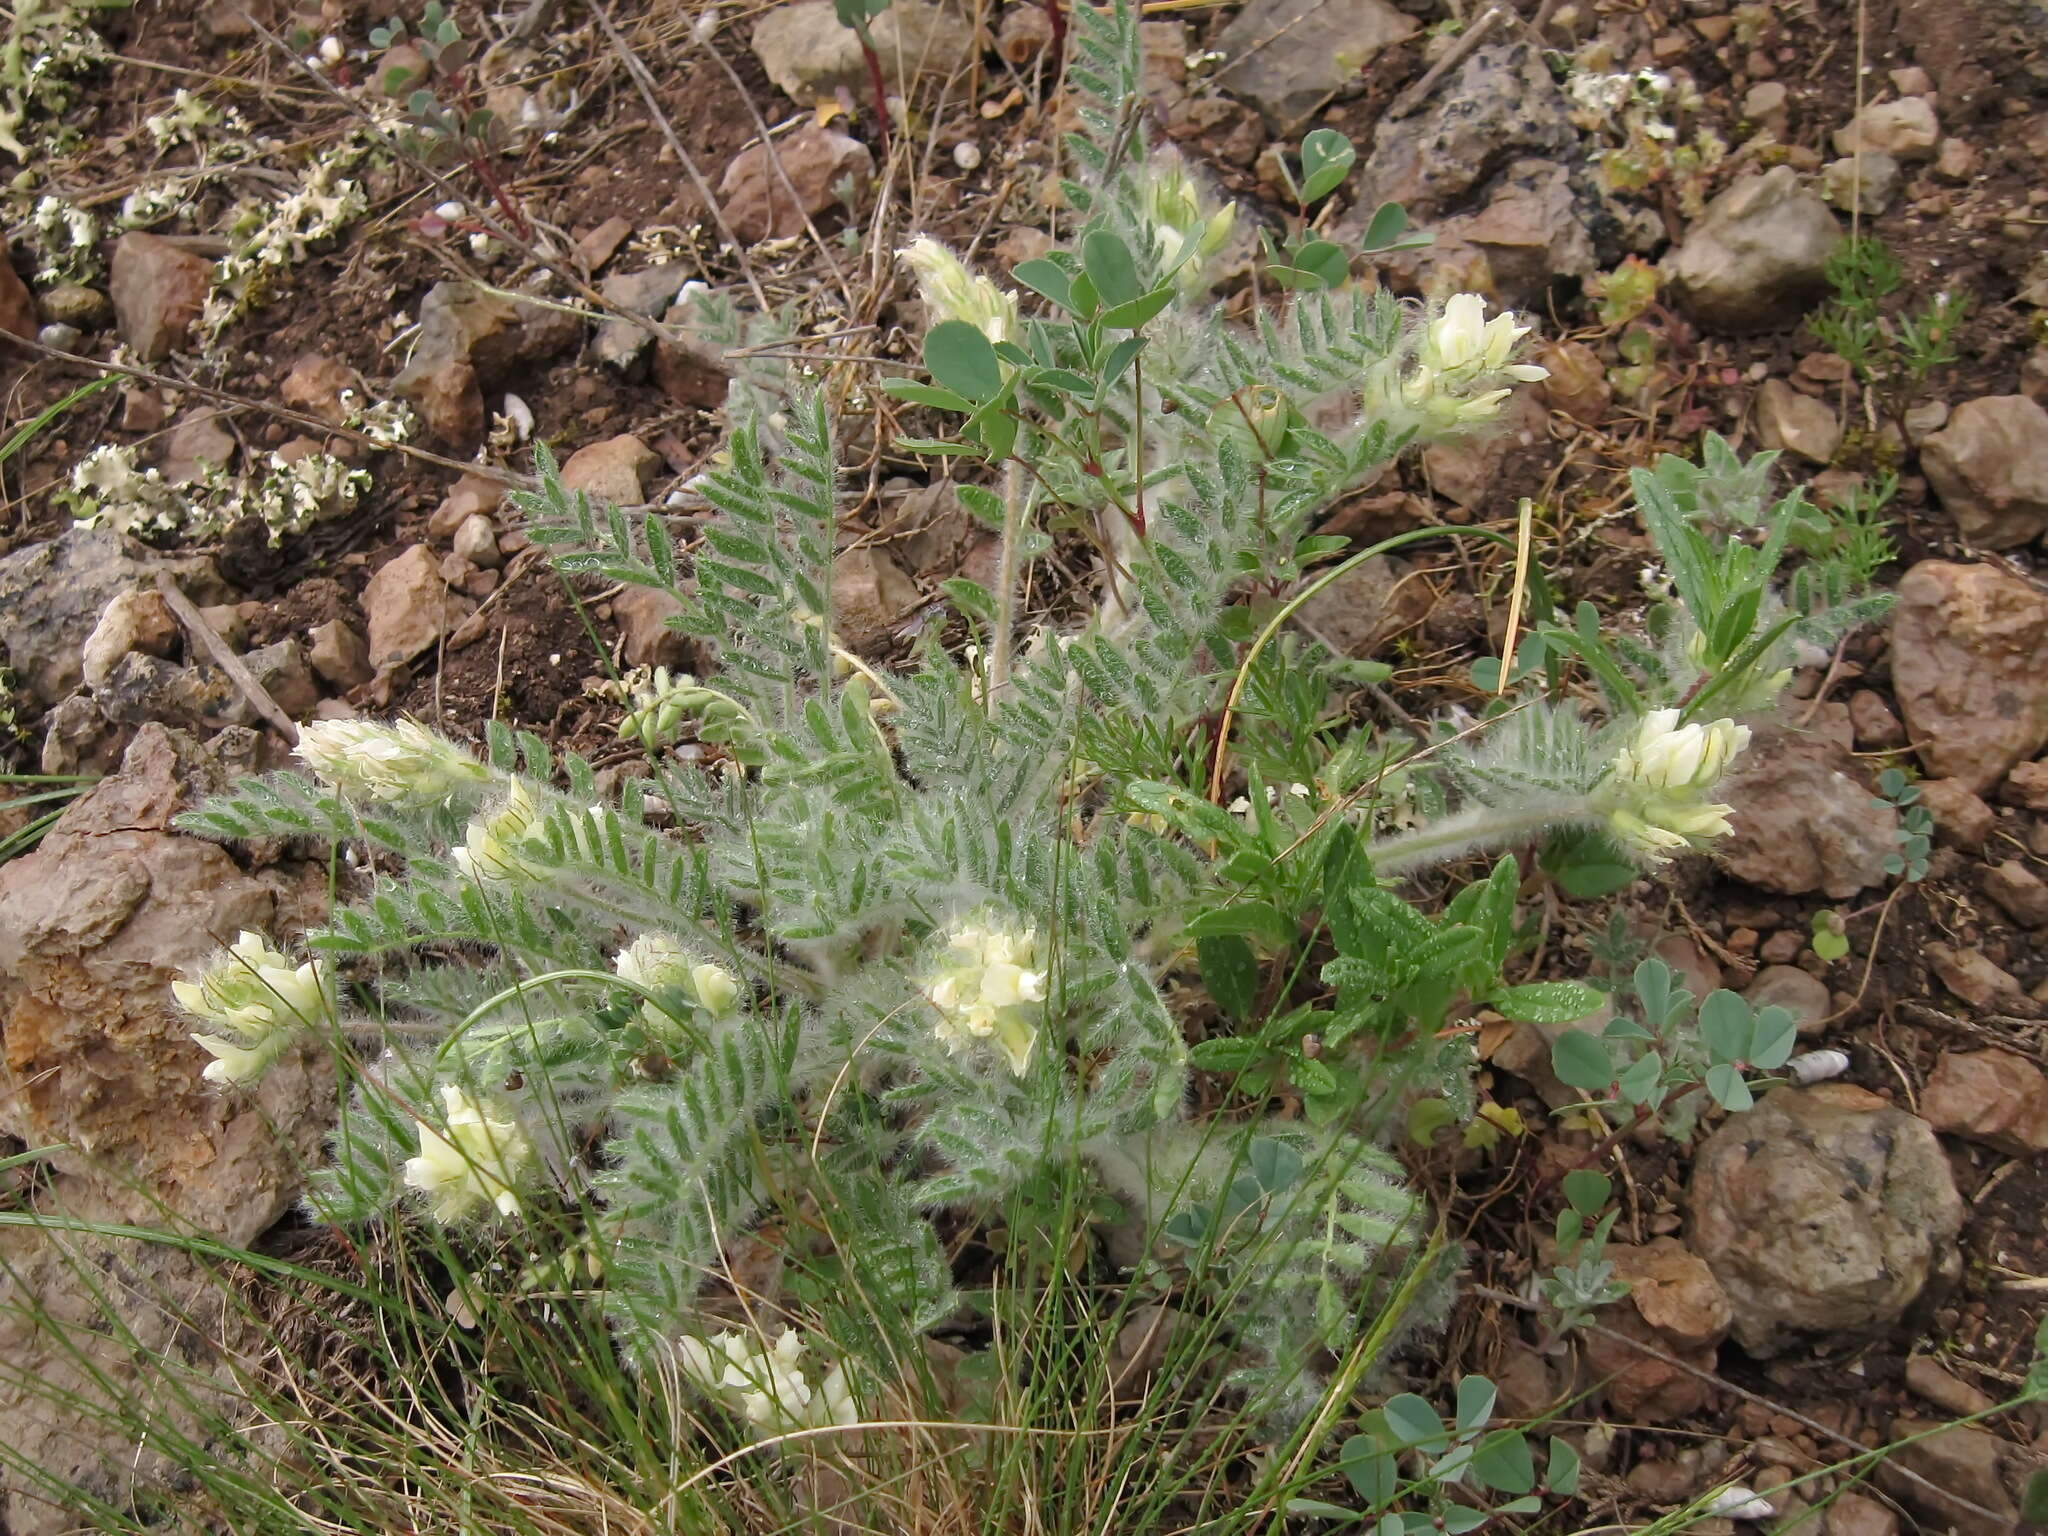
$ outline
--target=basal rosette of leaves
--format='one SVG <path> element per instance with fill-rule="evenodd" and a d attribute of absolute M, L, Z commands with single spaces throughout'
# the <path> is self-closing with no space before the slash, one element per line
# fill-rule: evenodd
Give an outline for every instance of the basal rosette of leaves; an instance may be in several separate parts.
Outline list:
<path fill-rule="evenodd" d="M 1583 982 L 1508 983 L 1525 847 L 1556 869 L 1642 871 L 1656 854 L 1618 815 L 1709 845 L 1711 792 L 1792 648 L 1867 610 L 1815 561 L 1780 580 L 1796 496 L 1772 505 L 1672 460 L 1637 478 L 1638 500 L 1672 589 L 1640 634 L 1557 609 L 1534 573 L 1526 634 L 1480 717 L 1425 741 L 1332 727 L 1331 699 L 1354 673 L 1278 634 L 1305 593 L 1427 529 L 1354 553 L 1312 531 L 1318 514 L 1405 449 L 1475 430 L 1533 367 L 1515 361 L 1526 327 L 1466 296 L 1429 310 L 1310 281 L 1249 328 L 1224 326 L 1184 274 L 1216 216 L 1193 222 L 1180 250 L 1146 224 L 1142 138 L 1115 115 L 1138 88 L 1135 16 L 1077 10 L 1075 80 L 1086 96 L 1075 243 L 1017 271 L 1024 306 L 927 248 L 910 260 L 936 318 L 924 348 L 932 382 L 889 380 L 889 390 L 958 430 L 907 446 L 987 461 L 1003 492 L 961 478 L 961 500 L 1002 535 L 1000 590 L 949 581 L 950 624 L 930 624 L 902 667 L 853 657 L 836 635 L 831 570 L 845 497 L 824 399 L 790 396 L 772 461 L 751 418 L 692 487 L 714 510 L 687 551 L 660 514 L 635 517 L 564 490 L 546 449 L 524 511 L 563 572 L 667 590 L 718 669 L 635 704 L 649 772 L 602 796 L 590 765 L 492 723 L 483 759 L 407 724 L 312 736 L 302 753 L 319 778 L 251 781 L 186 822 L 215 836 L 310 836 L 368 847 L 373 887 L 309 941 L 340 977 L 335 1035 L 357 1087 L 309 1198 L 323 1219 L 360 1223 L 400 1207 L 465 1229 L 565 1227 L 600 1257 L 604 1295 L 630 1355 L 748 1399 L 703 1341 L 738 1337 L 704 1299 L 730 1245 L 772 1209 L 852 1213 L 837 1261 L 912 1335 L 952 1312 L 954 1279 L 932 1219 L 985 1212 L 1054 1170 L 1082 1169 L 1221 1305 L 1227 1293 L 1263 1413 L 1298 1415 L 1363 1326 L 1384 1344 L 1442 1308 L 1450 1270 L 1421 1202 L 1381 1143 L 1394 1108 L 1418 1088 L 1470 1105 L 1473 1062 L 1456 1023 L 1485 1002 L 1514 1017 L 1568 1022 L 1603 1001 Z M 1108 554 L 1100 611 L 1066 633 L 1023 633 L 1018 593 L 1058 529 L 1093 535 Z M 832 1397 L 741 1409 L 753 1422 L 840 1415 L 885 1360 L 839 1360 Z M 1401 893 L 1403 873 L 1488 854 L 1429 909 Z M 1198 979 L 1222 1022 L 1192 1047 L 1179 996 Z M 1226 1109 L 1192 1118 L 1194 1071 L 1228 1075 Z"/>

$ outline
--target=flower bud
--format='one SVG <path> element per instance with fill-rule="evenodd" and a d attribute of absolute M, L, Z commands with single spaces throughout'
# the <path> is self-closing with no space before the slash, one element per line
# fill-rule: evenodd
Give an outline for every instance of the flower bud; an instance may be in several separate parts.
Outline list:
<path fill-rule="evenodd" d="M 532 883 L 544 878 L 548 870 L 531 856 L 547 847 L 544 817 L 522 781 L 514 780 L 505 800 L 496 807 L 471 819 L 465 831 L 465 846 L 453 850 L 453 859 L 463 874 L 480 883 Z"/>
<path fill-rule="evenodd" d="M 973 274 L 942 243 L 925 236 L 897 253 L 918 278 L 920 295 L 935 321 L 956 320 L 972 324 L 992 342 L 1013 340 L 1018 326 L 1018 303 L 1016 293 L 998 289 L 989 279 Z"/>

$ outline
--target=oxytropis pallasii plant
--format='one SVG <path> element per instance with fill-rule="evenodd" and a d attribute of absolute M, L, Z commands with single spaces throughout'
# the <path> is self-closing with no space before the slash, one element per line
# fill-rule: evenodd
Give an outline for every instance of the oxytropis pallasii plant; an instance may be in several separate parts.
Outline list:
<path fill-rule="evenodd" d="M 302 964 L 249 935 L 182 995 L 229 1091 L 311 1037 L 340 1046 L 355 1092 L 309 1197 L 323 1219 L 358 1224 L 402 1208 L 461 1232 L 510 1234 L 539 1257 L 573 1252 L 641 1366 L 676 1373 L 758 1432 L 845 1423 L 880 1404 L 907 1342 L 959 1313 L 958 1234 L 1051 1181 L 1081 1179 L 1187 1308 L 1228 1306 L 1240 1383 L 1270 1420 L 1303 1412 L 1331 1365 L 1440 1312 L 1455 1266 L 1385 1140 L 1418 1093 L 1471 1108 L 1471 1011 L 1560 1023 L 1592 1013 L 1603 994 L 1576 980 L 1507 984 L 1524 852 L 1647 869 L 1712 843 L 1742 811 L 1719 792 L 1795 652 L 1865 611 L 1825 560 L 1780 571 L 1806 503 L 1766 492 L 1767 461 L 1665 462 L 1636 486 L 1662 569 L 1640 614 L 1560 613 L 1529 569 L 1515 655 L 1484 678 L 1483 705 L 1424 737 L 1352 727 L 1332 704 L 1354 674 L 1287 630 L 1304 598 L 1378 552 L 1450 531 L 1422 528 L 1358 552 L 1314 532 L 1318 515 L 1404 450 L 1486 429 L 1509 390 L 1542 374 L 1519 356 L 1527 328 L 1468 294 L 1425 307 L 1362 291 L 1318 257 L 1293 265 L 1292 294 L 1245 329 L 1217 323 L 1205 274 L 1221 212 L 1142 146 L 1133 17 L 1077 9 L 1077 236 L 1016 275 L 1037 297 L 1020 300 L 927 241 L 907 254 L 930 317 L 924 378 L 886 380 L 888 392 L 957 429 L 916 445 L 985 464 L 959 494 L 1003 539 L 999 585 L 948 584 L 952 610 L 896 669 L 848 653 L 835 632 L 831 570 L 841 493 L 826 399 L 792 398 L 774 463 L 748 420 L 694 487 L 716 511 L 686 549 L 664 523 L 565 494 L 544 449 L 527 513 L 563 570 L 667 589 L 716 664 L 707 678 L 667 678 L 633 718 L 650 770 L 602 796 L 589 766 L 494 725 L 481 759 L 409 722 L 310 724 L 298 749 L 312 777 L 249 782 L 190 822 L 215 836 L 314 835 L 365 848 L 376 889 L 313 936 Z M 1100 554 L 1093 616 L 1025 633 L 1019 593 L 1053 537 L 1087 538 Z M 750 1234 L 794 1270 L 832 1274 L 844 1317 L 810 1337 L 728 1258 Z M 1457 871 L 1448 904 L 1411 901 L 1402 878 L 1428 865 Z"/>

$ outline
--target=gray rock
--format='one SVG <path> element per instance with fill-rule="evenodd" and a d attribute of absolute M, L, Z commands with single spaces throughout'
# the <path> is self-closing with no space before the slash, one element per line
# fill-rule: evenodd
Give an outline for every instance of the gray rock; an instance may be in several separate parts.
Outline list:
<path fill-rule="evenodd" d="M 481 569 L 494 569 L 502 563 L 502 557 L 495 529 L 489 518 L 479 513 L 470 515 L 456 530 L 451 545 L 455 556 Z"/>
<path fill-rule="evenodd" d="M 755 24 L 751 47 L 774 85 L 805 107 L 844 88 L 864 102 L 870 93 L 868 69 L 855 34 L 837 20 L 832 0 L 798 0 L 777 6 Z M 954 11 L 920 0 L 896 0 L 869 25 L 887 82 L 896 91 L 907 95 L 919 79 L 944 79 L 968 67 L 984 42 L 969 22 Z"/>
<path fill-rule="evenodd" d="M 1398 201 L 1415 217 L 1442 213 L 1518 159 L 1563 155 L 1577 147 L 1578 133 L 1569 120 L 1569 108 L 1535 47 L 1519 42 L 1480 46 L 1440 84 L 1428 103 L 1412 116 L 1378 125 L 1372 149 L 1355 176 L 1359 190 L 1350 219 L 1339 224 L 1354 239 L 1380 201 Z"/>
<path fill-rule="evenodd" d="M 2016 765 L 2048 746 L 2048 599 L 2030 583 L 1996 567 L 1923 560 L 1900 581 L 1892 623 L 1893 694 L 1929 774 L 1956 780 L 1975 794 L 1985 795 Z"/>
<path fill-rule="evenodd" d="M 143 362 L 154 362 L 187 345 L 211 287 L 214 263 L 163 237 L 137 231 L 123 234 L 116 243 L 111 264 L 110 292 L 121 338 Z"/>
<path fill-rule="evenodd" d="M 188 738 L 146 723 L 116 774 L 71 805 L 37 850 L 0 868 L 0 1032 L 6 1040 L 11 1090 L 0 1098 L 0 1133 L 32 1147 L 61 1147 L 45 1159 L 33 1203 L 44 1214 L 201 1232 L 240 1246 L 251 1242 L 289 1208 L 301 1168 L 317 1161 L 334 1091 L 327 1053 L 316 1043 L 286 1055 L 257 1088 L 229 1096 L 201 1081 L 205 1055 L 186 1038 L 195 1026 L 172 1005 L 168 984 L 245 926 L 278 936 L 300 930 L 324 911 L 325 869 L 291 864 L 247 872 L 221 847 L 169 831 L 170 818 L 224 784 L 225 773 Z M 0 1520 L 20 1536 L 53 1536 L 78 1524 L 21 1465 L 116 1504 L 168 1470 L 121 1416 L 146 1411 L 153 1427 L 204 1439 L 200 1413 L 232 1411 L 230 1356 L 261 1342 L 245 1311 L 223 1298 L 216 1266 L 170 1245 L 11 1227 L 0 1230 L 0 1435 L 13 1454 L 0 1474 Z M 175 1361 L 179 1390 L 163 1391 L 165 1361 Z"/>
<path fill-rule="evenodd" d="M 345 691 L 369 682 L 374 675 L 365 639 L 355 628 L 344 621 L 337 619 L 312 627 L 309 632 L 308 662 L 313 671 L 335 688 Z"/>
<path fill-rule="evenodd" d="M 1929 482 L 1967 541 L 1986 549 L 2006 549 L 2032 542 L 2048 529 L 2048 410 L 2022 394 L 1979 398 L 1956 407 L 1945 426 L 1925 437 L 1920 460 Z"/>
<path fill-rule="evenodd" d="M 53 322 L 42 326 L 35 332 L 36 338 L 45 346 L 61 351 L 76 352 L 83 340 L 84 333 L 77 327 L 66 323 Z"/>
<path fill-rule="evenodd" d="M 250 651 L 242 658 L 253 678 L 272 698 L 283 712 L 293 720 L 305 719 L 319 699 L 320 692 L 305 652 L 296 640 L 287 638 Z M 263 719 L 239 692 L 227 713 L 229 719 L 239 724 L 260 725 Z"/>
<path fill-rule="evenodd" d="M 1217 39 L 1215 47 L 1229 59 L 1217 76 L 1218 85 L 1257 108 L 1274 132 L 1289 136 L 1332 95 L 1363 85 L 1362 72 L 1381 51 L 1417 33 L 1420 24 L 1382 0 L 1251 0 Z"/>
<path fill-rule="evenodd" d="M 605 299 L 625 310 L 653 319 L 661 316 L 688 281 L 688 269 L 679 262 L 605 278 L 598 286 Z M 591 351 L 598 362 L 632 378 L 642 371 L 654 337 L 645 329 L 623 318 L 611 317 L 600 323 Z"/>
<path fill-rule="evenodd" d="M 240 699 L 226 674 L 206 665 L 186 666 L 136 650 L 119 657 L 93 695 L 100 714 L 114 724 L 137 725 L 154 722 L 195 729 L 205 721 L 225 717 Z"/>
<path fill-rule="evenodd" d="M 46 322 L 68 324 L 86 332 L 102 329 L 113 316 L 113 307 L 107 294 L 82 284 L 62 283 L 51 288 L 42 295 L 36 308 Z"/>
<path fill-rule="evenodd" d="M 1822 170 L 1821 195 L 1834 207 L 1847 211 L 1854 210 L 1870 216 L 1882 213 L 1890 204 L 1899 186 L 1902 170 L 1899 160 L 1891 155 L 1873 151 L 1860 156 L 1851 156 L 1831 162 Z"/>
<path fill-rule="evenodd" d="M 1432 294 L 1450 290 L 1486 292 L 1511 305 L 1540 306 L 1555 279 L 1591 274 L 1599 264 L 1580 198 L 1565 167 L 1551 160 L 1528 158 L 1511 161 L 1491 187 L 1486 205 L 1475 212 L 1444 217 L 1431 226 L 1436 238 L 1428 248 L 1387 258 L 1386 269 L 1404 284 Z M 1372 208 L 1360 206 L 1351 217 L 1369 218 Z"/>
<path fill-rule="evenodd" d="M 885 551 L 871 546 L 843 551 L 834 562 L 832 585 L 834 612 L 841 644 L 854 651 L 867 652 L 885 642 L 895 627 L 923 601 L 917 587 Z"/>
<path fill-rule="evenodd" d="M 1934 159 L 1942 136 L 1933 104 L 1925 97 L 1911 96 L 1866 106 L 1852 122 L 1832 135 L 1836 153 L 1847 156 L 1863 152 L 1866 156 L 1877 154 L 1902 160 L 1921 161 Z"/>
<path fill-rule="evenodd" d="M 1842 428 L 1832 409 L 1822 401 L 1795 390 L 1780 378 L 1768 379 L 1759 391 L 1755 407 L 1759 439 L 1766 448 L 1791 451 L 1821 465 L 1831 462 L 1842 438 Z"/>
<path fill-rule="evenodd" d="M 2023 926 L 2036 928 L 2048 926 L 2048 883 L 2026 865 L 2015 859 L 2009 859 L 1985 867 L 1980 878 L 1986 894 L 2011 918 Z M 2044 1131 L 2048 1131 L 2048 1123 L 2044 1123 Z"/>
<path fill-rule="evenodd" d="M 1796 323 L 1828 290 L 1826 262 L 1843 236 L 1833 214 L 1818 196 L 1800 187 L 1798 177 L 1788 165 L 1737 182 L 1711 201 L 1664 266 L 1672 291 L 1693 318 L 1710 329 L 1736 334 L 1775 329 Z"/>
<path fill-rule="evenodd" d="M 1804 1335 L 1863 1340 L 1890 1330 L 1938 1282 L 1958 1272 L 1963 1206 L 1936 1137 L 1926 1123 L 1866 1091 L 1837 1082 L 1804 1089 L 1778 1088 L 1754 1109 L 1727 1119 L 1700 1147 L 1689 1187 L 1691 1245 L 1712 1268 L 1733 1302 L 1733 1336 L 1751 1355 L 1763 1358 L 1780 1353 Z"/>
<path fill-rule="evenodd" d="M 1738 809 L 1731 832 L 1716 845 L 1717 860 L 1731 873 L 1764 889 L 1789 895 L 1820 891 L 1839 901 L 1887 879 L 1883 861 L 1897 851 L 1897 811 L 1871 795 L 1846 744 L 1830 735 L 1802 733 L 1786 726 L 1760 726 L 1720 792 Z"/>
<path fill-rule="evenodd" d="M 1831 996 L 1826 984 L 1795 965 L 1766 965 L 1742 994 L 1755 1010 L 1773 1006 L 1783 1008 L 1793 1016 L 1801 1035 L 1809 1036 L 1819 1034 L 1833 1009 Z"/>
<path fill-rule="evenodd" d="M 25 546 L 0 559 L 0 649 L 29 692 L 41 703 L 53 706 L 82 682 L 82 649 L 116 594 L 148 580 L 152 569 L 169 571 L 196 603 L 218 602 L 229 593 L 209 558 L 189 558 L 147 564 L 130 558 L 113 530 L 74 525 L 52 540 Z"/>
<path fill-rule="evenodd" d="M 483 390 L 502 384 L 518 367 L 548 358 L 580 338 L 582 322 L 572 315 L 539 305 L 504 299 L 463 281 L 442 281 L 429 290 L 420 307 L 420 329 L 410 362 L 393 380 L 393 392 L 413 404 L 430 430 L 446 443 L 469 449 L 482 439 L 485 427 Z"/>

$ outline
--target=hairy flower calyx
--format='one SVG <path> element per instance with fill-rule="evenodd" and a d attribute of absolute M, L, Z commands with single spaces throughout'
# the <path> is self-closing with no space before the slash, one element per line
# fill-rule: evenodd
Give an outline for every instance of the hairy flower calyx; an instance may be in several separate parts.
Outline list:
<path fill-rule="evenodd" d="M 190 1036 L 215 1058 L 203 1072 L 205 1080 L 223 1085 L 247 1085 L 259 1079 L 301 1029 L 333 1009 L 332 976 L 310 960 L 295 966 L 288 956 L 270 947 L 260 933 L 244 930 L 224 956 L 194 979 L 172 982 L 173 997 L 188 1012 L 231 1033 Z"/>
<path fill-rule="evenodd" d="M 933 1033 L 955 1055 L 977 1041 L 995 1044 L 1014 1076 L 1027 1072 L 1039 1039 L 1047 977 L 1041 963 L 1035 929 L 1009 930 L 968 924 L 949 931 L 946 950 L 927 987 L 927 995 L 942 1016 Z"/>
<path fill-rule="evenodd" d="M 465 790 L 489 783 L 490 772 L 463 750 L 409 719 L 383 724 L 359 720 L 312 721 L 301 727 L 296 753 L 317 777 L 346 798 L 391 804 L 431 805 L 445 803 Z"/>
<path fill-rule="evenodd" d="M 622 980 L 656 991 L 676 990 L 717 1019 L 731 1013 L 742 997 L 742 984 L 730 971 L 712 962 L 695 962 L 677 939 L 665 933 L 649 932 L 639 936 L 616 956 L 613 968 Z M 661 1011 L 651 1003 L 645 1003 L 642 1012 L 653 1022 Z"/>
<path fill-rule="evenodd" d="M 935 321 L 954 320 L 972 324 L 992 342 L 1013 340 L 1018 328 L 1018 301 L 1016 293 L 999 289 L 990 279 L 971 273 L 953 253 L 935 239 L 923 236 L 897 253 L 918 279 L 920 295 Z"/>
<path fill-rule="evenodd" d="M 521 1204 L 514 1186 L 533 1157 L 532 1143 L 515 1121 L 491 1118 L 485 1106 L 457 1085 L 445 1084 L 441 1087 L 446 1123 L 445 1133 L 423 1121 L 419 1127 L 420 1153 L 404 1164 L 405 1185 L 429 1196 L 432 1217 L 444 1225 L 467 1218 L 488 1206 L 507 1216 L 517 1214 Z"/>
<path fill-rule="evenodd" d="M 681 1375 L 706 1394 L 720 1399 L 752 1425 L 772 1433 L 858 1422 L 858 1412 L 843 1366 L 834 1366 L 815 1389 L 799 1365 L 806 1345 L 793 1328 L 784 1328 L 771 1346 L 763 1335 L 724 1331 L 706 1340 L 686 1336 L 676 1344 Z"/>
<path fill-rule="evenodd" d="M 483 884 L 536 882 L 545 876 L 546 867 L 530 856 L 547 848 L 544 817 L 524 783 L 514 780 L 504 802 L 471 819 L 466 829 L 464 846 L 453 850 L 452 857 L 463 874 Z"/>
<path fill-rule="evenodd" d="M 1651 711 L 1640 720 L 1627 743 L 1616 753 L 1600 795 L 1612 831 L 1633 850 L 1655 863 L 1729 832 L 1734 806 L 1709 801 L 1708 795 L 1750 741 L 1750 730 L 1725 717 L 1709 723 L 1679 724 L 1679 709 Z"/>

